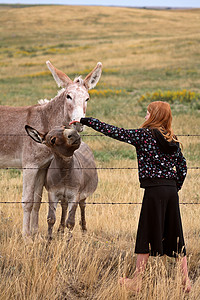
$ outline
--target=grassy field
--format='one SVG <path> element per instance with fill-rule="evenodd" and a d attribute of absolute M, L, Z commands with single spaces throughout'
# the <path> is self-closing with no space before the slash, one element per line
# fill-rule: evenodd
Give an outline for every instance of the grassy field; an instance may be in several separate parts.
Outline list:
<path fill-rule="evenodd" d="M 13 299 L 82 299 L 117 300 L 140 299 L 157 300 L 200 299 L 200 228 L 199 219 L 200 209 L 199 188 L 200 182 L 199 169 L 194 169 L 200 166 L 200 141 L 198 136 L 182 136 L 186 135 L 198 135 L 200 126 L 200 106 L 199 102 L 200 84 L 200 10 L 170 10 L 164 11 L 123 8 L 64 6 L 34 6 L 28 7 L 0 6 L 0 105 L 22 106 L 36 104 L 39 99 L 52 98 L 57 94 L 57 87 L 44 62 L 49 60 L 73 79 L 77 75 L 85 76 L 100 60 L 103 64 L 103 71 L 101 79 L 96 89 L 91 91 L 91 100 L 88 104 L 87 116 L 93 116 L 109 123 L 128 128 L 139 127 L 144 118 L 146 102 L 139 104 L 141 96 L 159 91 L 163 93 L 169 91 L 173 94 L 186 90 L 194 94 L 196 100 L 190 101 L 176 99 L 172 105 L 174 130 L 183 144 L 183 151 L 188 163 L 188 174 L 183 188 L 180 192 L 180 202 L 189 204 L 180 204 L 189 263 L 189 273 L 193 286 L 191 293 L 186 296 L 182 289 L 179 266 L 170 258 L 150 258 L 145 274 L 141 294 L 134 295 L 119 287 L 117 283 L 119 277 L 124 275 L 132 277 L 134 270 L 136 257 L 134 253 L 135 238 L 143 193 L 139 188 L 137 170 L 117 169 L 99 169 L 99 186 L 88 202 L 109 203 L 137 203 L 132 205 L 118 204 L 97 205 L 88 204 L 86 210 L 88 233 L 82 237 L 78 223 L 80 216 L 79 210 L 71 242 L 66 242 L 67 236 L 59 237 L 56 233 L 58 221 L 55 226 L 54 238 L 51 244 L 46 242 L 47 224 L 47 204 L 42 204 L 40 214 L 40 233 L 31 246 L 24 244 L 21 234 L 22 222 L 22 210 L 20 202 L 22 193 L 22 173 L 17 170 L 0 170 L 0 202 L 9 201 L 15 204 L 0 204 L 0 294 L 2 300 Z M 82 137 L 93 149 L 98 167 L 137 168 L 135 150 L 129 145 L 118 142 L 105 137 Z M 92 130 L 88 129 L 83 133 L 94 134 Z M 43 201 L 47 201 L 47 195 L 45 191 Z M 56 212 L 59 220 L 60 208 Z"/>

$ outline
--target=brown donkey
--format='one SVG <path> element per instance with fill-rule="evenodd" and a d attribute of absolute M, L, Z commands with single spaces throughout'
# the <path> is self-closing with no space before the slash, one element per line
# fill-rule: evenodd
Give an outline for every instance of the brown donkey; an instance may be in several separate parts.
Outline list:
<path fill-rule="evenodd" d="M 102 64 L 98 63 L 91 73 L 88 74 L 84 80 L 79 77 L 72 81 L 66 74 L 55 68 L 48 60 L 47 65 L 51 72 L 57 84 L 63 88 L 58 95 L 48 102 L 41 105 L 39 104 L 33 106 L 21 107 L 0 106 L 0 167 L 23 168 L 23 192 L 22 196 L 23 214 L 23 234 L 25 237 L 31 234 L 37 233 L 38 229 L 38 217 L 44 183 L 46 175 L 47 169 L 53 157 L 51 150 L 42 144 L 36 143 L 26 135 L 25 128 L 26 124 L 37 128 L 41 132 L 47 132 L 56 126 L 67 125 L 74 120 L 80 120 L 80 118 L 85 116 L 87 104 L 89 97 L 88 90 L 95 87 L 100 78 L 102 69 Z M 79 123 L 71 124 L 71 128 L 76 128 L 79 132 L 83 129 Z"/>
<path fill-rule="evenodd" d="M 81 141 L 80 136 L 76 130 L 72 129 L 66 129 L 63 127 L 56 127 L 45 134 L 41 134 L 35 129 L 29 126 L 25 126 L 26 130 L 29 136 L 35 141 L 45 145 L 50 148 L 54 155 L 48 170 L 45 185 L 48 192 L 49 210 L 47 219 L 48 225 L 48 235 L 51 240 L 52 236 L 52 230 L 56 220 L 56 210 L 58 202 L 61 201 L 62 211 L 61 222 L 58 230 L 64 232 L 65 225 L 71 232 L 75 224 L 75 215 L 77 206 L 79 205 L 81 210 L 81 220 L 80 224 L 83 231 L 86 231 L 85 208 L 85 199 L 96 190 L 98 179 L 94 157 L 92 152 L 88 145 Z M 68 209 L 68 217 L 66 222 L 67 207 Z"/>

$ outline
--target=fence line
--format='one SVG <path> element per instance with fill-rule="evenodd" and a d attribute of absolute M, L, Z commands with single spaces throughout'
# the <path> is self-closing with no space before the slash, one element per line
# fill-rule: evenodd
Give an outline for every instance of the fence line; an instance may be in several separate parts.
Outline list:
<path fill-rule="evenodd" d="M 105 135 L 101 134 L 81 134 L 81 137 L 106 137 Z M 0 132 L 0 136 L 16 136 L 21 137 L 19 136 L 24 137 L 29 137 L 28 134 L 1 134 Z M 200 137 L 200 134 L 182 134 L 178 135 L 178 134 L 175 136 L 182 137 Z"/>
<path fill-rule="evenodd" d="M 140 205 L 143 203 L 141 202 L 87 202 L 84 204 L 89 205 Z M 36 203 L 43 204 L 48 204 L 50 203 L 47 201 L 35 202 L 31 201 L 27 202 L 19 201 L 0 201 L 0 204 L 24 204 L 31 203 L 38 204 Z M 185 205 L 200 205 L 200 203 L 198 202 L 192 202 L 194 203 L 188 202 L 181 202 L 178 204 Z M 75 203 L 79 204 L 77 202 L 73 202 L 71 201 L 66 203 Z M 57 203 L 61 203 L 59 202 L 51 202 L 50 204 Z"/>
<path fill-rule="evenodd" d="M 143 203 L 141 202 L 86 202 L 86 205 L 140 205 Z M 94 168 L 74 168 L 77 169 L 87 169 L 106 170 L 138 170 L 138 167 L 120 167 L 122 168 L 116 167 L 98 167 Z M 47 201 L 36 202 L 10 201 L 11 202 L 5 201 L 0 201 L 0 204 L 14 204 L 33 203 L 48 204 L 49 202 Z M 2 170 L 23 170 L 40 169 L 38 168 L 22 168 L 6 167 L 4 168 L 0 168 Z M 176 136 L 183 137 L 200 137 L 200 134 L 181 134 Z M 85 136 L 92 137 L 105 137 L 105 135 L 101 134 L 93 134 L 89 135 L 87 134 L 82 134 L 81 137 Z M 28 135 L 24 134 L 18 134 L 20 135 L 14 134 L 0 134 L 0 136 L 15 136 L 28 137 Z M 200 205 L 200 203 L 196 202 L 191 203 L 187 202 L 181 202 L 178 204 L 183 205 Z M 199 170 L 200 168 L 200 167 L 196 166 L 198 167 L 189 167 L 186 169 L 191 170 Z M 39 168 L 42 169 L 59 169 L 57 168 Z M 70 203 L 78 203 L 76 202 L 67 202 Z M 58 203 L 56 202 L 50 202 L 52 203 Z M 67 168 L 62 168 L 65 169 L 69 169 Z"/>
<path fill-rule="evenodd" d="M 138 170 L 138 168 L 136 167 L 104 167 L 88 168 L 77 168 L 79 167 L 73 169 L 78 169 L 93 170 L 91 169 L 100 170 Z M 10 167 L 6 167 L 4 168 L 0 168 L 0 170 L 30 170 L 34 170 L 38 169 L 43 170 L 52 169 L 54 170 L 59 169 L 66 170 L 69 168 L 47 168 L 49 167 L 41 168 L 35 168 L 37 167 L 29 168 L 31 167 L 24 168 L 26 167 L 18 168 Z M 199 170 L 200 168 L 200 167 L 196 166 L 198 167 L 187 167 L 188 170 Z"/>

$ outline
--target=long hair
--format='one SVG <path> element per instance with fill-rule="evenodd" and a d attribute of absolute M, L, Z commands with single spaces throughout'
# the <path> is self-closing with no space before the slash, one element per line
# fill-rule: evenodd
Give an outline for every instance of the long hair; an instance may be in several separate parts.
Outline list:
<path fill-rule="evenodd" d="M 172 114 L 171 109 L 169 103 L 161 101 L 156 101 L 151 103 L 150 103 L 147 108 L 147 109 L 150 114 L 149 118 L 142 124 L 141 128 L 158 129 L 168 141 L 171 141 L 178 142 L 177 138 L 174 134 L 172 128 Z"/>

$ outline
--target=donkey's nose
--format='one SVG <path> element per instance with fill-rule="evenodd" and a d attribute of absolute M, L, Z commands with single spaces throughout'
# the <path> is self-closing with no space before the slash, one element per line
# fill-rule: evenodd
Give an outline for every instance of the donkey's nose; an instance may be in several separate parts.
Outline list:
<path fill-rule="evenodd" d="M 68 144 L 73 145 L 71 144 L 79 143 L 80 141 L 80 136 L 76 130 L 72 129 L 65 129 L 63 135 L 64 133 L 64 137 L 66 138 Z"/>

